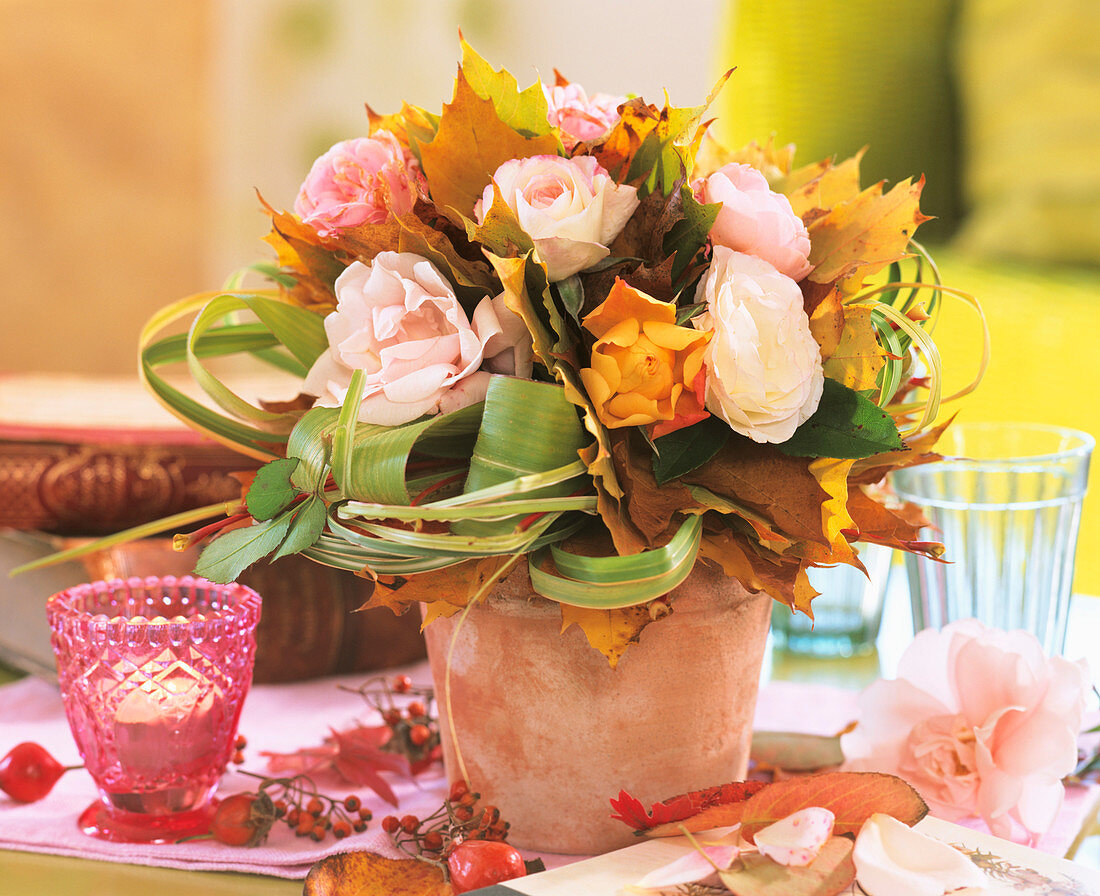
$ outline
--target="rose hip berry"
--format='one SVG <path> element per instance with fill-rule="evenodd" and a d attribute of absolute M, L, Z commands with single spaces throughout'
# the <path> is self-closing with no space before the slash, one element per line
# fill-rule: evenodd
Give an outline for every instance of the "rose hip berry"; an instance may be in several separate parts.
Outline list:
<path fill-rule="evenodd" d="M 504 842 L 483 840 L 466 840 L 456 846 L 447 860 L 447 864 L 453 890 L 457 894 L 520 877 L 527 873 L 523 858 L 515 848 Z"/>
<path fill-rule="evenodd" d="M 15 801 L 27 803 L 38 801 L 48 795 L 57 781 L 68 769 L 62 765 L 41 745 L 31 742 L 23 742 L 12 748 L 0 761 L 0 788 Z"/>
<path fill-rule="evenodd" d="M 265 792 L 257 794 L 247 793 L 237 793 L 221 801 L 218 805 L 211 823 L 211 834 L 215 840 L 233 846 L 257 846 L 265 840 L 276 818 L 275 805 Z"/>

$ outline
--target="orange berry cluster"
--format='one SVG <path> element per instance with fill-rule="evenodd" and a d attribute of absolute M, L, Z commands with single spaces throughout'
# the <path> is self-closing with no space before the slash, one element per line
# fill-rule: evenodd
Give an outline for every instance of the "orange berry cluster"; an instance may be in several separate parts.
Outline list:
<path fill-rule="evenodd" d="M 308 775 L 297 775 L 287 778 L 273 778 L 242 771 L 240 773 L 259 779 L 261 783 L 257 793 L 236 795 L 250 798 L 252 807 L 271 806 L 263 815 L 269 819 L 263 829 L 255 831 L 254 842 L 263 842 L 276 820 L 285 823 L 300 837 L 308 837 L 317 842 L 324 840 L 330 833 L 339 840 L 355 832 L 365 831 L 372 818 L 371 810 L 363 806 L 359 797 L 352 795 L 342 798 L 329 796 L 319 792 Z M 215 837 L 226 842 L 225 838 L 219 837 L 215 825 Z M 257 816 L 253 808 L 253 820 Z"/>
<path fill-rule="evenodd" d="M 458 844 L 468 840 L 485 840 L 503 842 L 507 839 L 509 824 L 502 820 L 499 809 L 491 805 L 479 806 L 480 795 L 470 791 L 464 781 L 456 781 L 451 786 L 448 797 L 434 813 L 422 819 L 410 814 L 402 816 L 388 815 L 383 818 L 381 824 L 384 831 L 392 836 L 396 845 L 404 851 L 420 858 L 447 859 Z"/>
<path fill-rule="evenodd" d="M 384 722 L 391 730 L 393 736 L 384 748 L 406 756 L 414 775 L 441 757 L 440 736 L 434 710 L 434 689 L 429 686 L 414 686 L 409 676 L 402 674 L 389 679 L 380 676 L 370 679 L 354 690 L 371 706 L 379 712 Z M 395 696 L 414 698 L 400 707 Z"/>

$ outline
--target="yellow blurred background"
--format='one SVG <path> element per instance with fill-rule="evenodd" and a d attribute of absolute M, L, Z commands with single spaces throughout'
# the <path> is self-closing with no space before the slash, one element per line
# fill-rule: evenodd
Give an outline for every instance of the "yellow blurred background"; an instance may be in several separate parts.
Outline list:
<path fill-rule="evenodd" d="M 554 4 L 497 0 L 63 0 L 0 0 L 0 102 L 4 125 L 0 130 L 0 374 L 45 371 L 97 374 L 133 372 L 139 328 L 151 313 L 176 298 L 217 285 L 235 269 L 266 256 L 257 190 L 276 207 L 289 207 L 312 159 L 336 140 L 366 132 L 365 102 L 386 113 L 406 99 L 435 111 L 448 98 L 458 55 L 458 29 L 488 60 L 513 70 L 522 85 L 560 70 L 592 91 L 641 94 L 656 101 L 665 87 L 676 105 L 696 104 L 726 67 L 739 66 L 718 105 L 720 135 L 734 143 L 769 137 L 796 142 L 803 162 L 868 146 L 866 180 L 928 174 L 925 208 L 938 220 L 921 231 L 933 244 L 947 282 L 980 298 L 990 319 L 994 355 L 985 383 L 961 411 L 965 419 L 1032 420 L 1100 432 L 1093 334 L 1100 329 L 1100 7 L 1094 0 L 845 0 L 683 0 L 673 5 L 655 0 L 556 0 Z M 960 323 L 938 333 L 955 386 L 972 374 L 979 342 L 974 316 L 961 307 L 950 312 Z M 1100 595 L 1100 498 L 1086 502 L 1076 589 Z"/>

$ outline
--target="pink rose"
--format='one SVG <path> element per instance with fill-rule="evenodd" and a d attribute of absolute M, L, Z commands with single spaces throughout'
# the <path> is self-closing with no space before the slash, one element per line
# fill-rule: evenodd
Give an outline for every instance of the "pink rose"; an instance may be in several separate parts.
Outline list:
<path fill-rule="evenodd" d="M 336 280 L 337 309 L 324 319 L 329 346 L 310 369 L 302 390 L 317 397 L 317 406 L 336 407 L 343 403 L 354 369 L 365 370 L 365 387 L 357 419 L 362 422 L 391 426 L 406 423 L 425 415 L 449 412 L 484 399 L 490 375 L 480 367 L 499 354 L 503 368 L 513 372 L 531 352 L 522 348 L 531 340 L 521 321 L 504 306 L 503 296 L 482 299 L 469 320 L 449 284 L 429 260 L 412 253 L 381 252 L 368 265 L 354 261 Z"/>
<path fill-rule="evenodd" d="M 1087 664 L 1044 655 L 1037 639 L 1027 632 L 991 629 L 972 619 L 919 633 L 900 660 L 897 680 L 877 680 L 860 696 L 860 716 L 857 728 L 840 741 L 849 769 L 887 772 L 901 776 L 916 788 L 936 815 L 952 820 L 974 815 L 981 816 L 996 836 L 1034 841 L 1051 827 L 1065 795 L 1061 779 L 1076 767 L 1076 739 L 1081 727 L 1089 686 Z"/>
<path fill-rule="evenodd" d="M 315 161 L 296 199 L 294 209 L 303 221 L 327 237 L 341 230 L 366 223 L 382 223 L 392 214 L 405 215 L 415 204 L 419 174 L 415 162 L 391 133 L 380 129 L 372 137 L 347 140 L 336 144 Z"/>
<path fill-rule="evenodd" d="M 726 421 L 733 430 L 758 442 L 783 443 L 817 409 L 823 390 L 824 376 L 819 346 L 812 337 L 799 285 L 762 259 L 716 245 L 709 269 L 697 288 L 695 302 L 706 301 L 707 311 L 692 320 L 696 328 L 715 332 L 706 350 L 706 409 Z"/>
<path fill-rule="evenodd" d="M 533 240 L 538 257 L 546 267 L 549 281 L 561 281 L 592 265 L 609 254 L 608 246 L 617 237 L 639 204 L 636 188 L 617 184 L 592 156 L 565 158 L 549 154 L 504 162 L 492 176 L 505 202 L 515 214 L 522 228 Z M 494 198 L 493 184 L 489 184 L 475 207 L 477 221 L 482 224 Z"/>
<path fill-rule="evenodd" d="M 796 281 L 803 279 L 812 268 L 808 261 L 810 242 L 806 227 L 793 210 L 788 198 L 771 190 L 763 174 L 749 165 L 730 163 L 695 184 L 696 194 L 704 203 L 723 203 L 710 233 L 711 242 L 767 260 L 782 273 Z"/>
<path fill-rule="evenodd" d="M 579 84 L 571 83 L 563 86 L 542 86 L 548 103 L 548 119 L 550 124 L 560 129 L 565 147 L 570 150 L 577 142 L 594 140 L 608 132 L 620 118 L 618 108 L 627 98 L 601 93 L 589 97 Z"/>

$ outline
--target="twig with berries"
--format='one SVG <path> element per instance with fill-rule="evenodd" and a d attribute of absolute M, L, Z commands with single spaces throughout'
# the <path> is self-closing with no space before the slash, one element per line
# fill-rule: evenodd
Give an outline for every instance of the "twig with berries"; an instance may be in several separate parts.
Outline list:
<path fill-rule="evenodd" d="M 456 894 L 544 870 L 541 860 L 525 862 L 520 853 L 506 842 L 509 824 L 501 818 L 499 809 L 491 805 L 479 806 L 480 795 L 470 791 L 465 782 L 459 781 L 452 784 L 448 796 L 437 811 L 422 819 L 410 814 L 402 816 L 388 815 L 382 819 L 382 829 L 391 836 L 396 846 L 411 857 L 441 867 L 447 875 Z"/>
<path fill-rule="evenodd" d="M 442 753 L 438 723 L 434 707 L 434 687 L 414 685 L 409 675 L 400 674 L 391 679 L 381 676 L 372 677 L 358 687 L 343 689 L 356 693 L 379 713 L 392 735 L 382 748 L 403 755 L 408 760 L 411 774 L 416 775 L 441 759 Z M 412 699 L 402 707 L 394 696 Z"/>
<path fill-rule="evenodd" d="M 363 806 L 358 796 L 332 797 L 320 792 L 308 775 L 296 775 L 291 777 L 273 778 L 241 770 L 239 773 L 262 781 L 256 791 L 237 793 L 219 802 L 212 821 L 210 836 L 217 841 L 235 846 L 258 846 L 264 842 L 277 821 L 287 824 L 298 837 L 308 837 L 317 842 L 324 840 L 330 833 L 339 840 L 355 832 L 365 831 L 372 818 L 372 812 Z"/>

